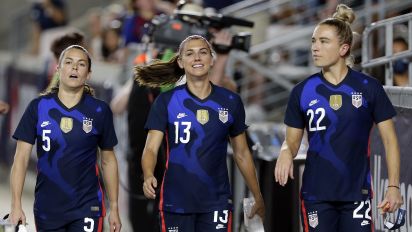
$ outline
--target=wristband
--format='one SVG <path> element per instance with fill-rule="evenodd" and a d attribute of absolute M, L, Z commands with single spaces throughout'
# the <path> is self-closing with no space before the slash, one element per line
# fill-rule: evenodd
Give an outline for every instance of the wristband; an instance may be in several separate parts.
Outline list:
<path fill-rule="evenodd" d="M 388 188 L 392 187 L 395 188 L 400 189 L 398 186 L 392 185 L 388 185 Z"/>
<path fill-rule="evenodd" d="M 218 44 L 213 43 L 213 45 L 212 43 L 214 50 L 217 52 L 215 53 L 222 54 L 228 54 L 230 52 L 231 48 L 231 47 L 226 45 Z"/>

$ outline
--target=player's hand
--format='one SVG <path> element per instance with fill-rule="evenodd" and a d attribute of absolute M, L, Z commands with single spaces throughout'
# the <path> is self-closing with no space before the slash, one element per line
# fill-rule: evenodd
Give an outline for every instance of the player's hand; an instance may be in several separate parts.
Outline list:
<path fill-rule="evenodd" d="M 211 30 L 211 32 L 213 35 L 212 43 L 219 45 L 230 46 L 232 41 L 232 34 L 227 30 L 221 29 L 223 30 Z"/>
<path fill-rule="evenodd" d="M 380 213 L 383 214 L 387 212 L 391 213 L 395 211 L 399 208 L 400 208 L 403 203 L 403 201 L 399 188 L 389 187 L 386 192 L 384 200 L 380 203 L 378 204 L 377 208 L 380 209 Z"/>
<path fill-rule="evenodd" d="M 22 209 L 20 208 L 13 208 L 11 211 L 10 215 L 9 213 L 9 222 L 14 225 L 17 225 L 19 222 L 20 220 L 22 223 L 22 225 L 26 225 L 26 217 Z"/>
<path fill-rule="evenodd" d="M 262 196 L 255 198 L 255 204 L 254 204 L 249 216 L 249 218 L 251 218 L 256 214 L 258 214 L 262 220 L 263 222 L 265 215 L 265 209 L 264 202 Z"/>
<path fill-rule="evenodd" d="M 119 215 L 118 210 L 112 210 L 112 208 L 109 217 L 109 224 L 110 232 L 120 232 L 121 230 L 122 225 L 121 222 Z"/>
<path fill-rule="evenodd" d="M 281 150 L 281 152 L 277 160 L 274 172 L 275 180 L 277 182 L 282 186 L 284 186 L 287 184 L 288 178 L 294 179 L 293 172 L 293 157 L 291 153 L 287 150 Z"/>
<path fill-rule="evenodd" d="M 157 188 L 157 181 L 155 177 L 153 176 L 149 176 L 151 177 L 145 178 L 143 185 L 143 188 L 144 194 L 147 198 L 151 199 L 155 199 L 156 197 L 156 193 L 155 189 Z"/>
<path fill-rule="evenodd" d="M 9 109 L 9 105 L 7 103 L 0 100 L 0 114 L 4 114 L 8 113 Z"/>

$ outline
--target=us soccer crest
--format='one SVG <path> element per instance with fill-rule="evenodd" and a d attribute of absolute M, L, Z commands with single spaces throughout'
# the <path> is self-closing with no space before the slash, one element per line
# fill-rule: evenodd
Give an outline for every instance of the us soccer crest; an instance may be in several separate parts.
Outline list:
<path fill-rule="evenodd" d="M 313 211 L 315 212 L 309 212 L 308 215 L 309 224 L 312 228 L 316 228 L 318 224 L 318 218 L 317 211 Z"/>
<path fill-rule="evenodd" d="M 362 94 L 360 93 L 352 93 L 352 105 L 356 107 L 357 108 L 361 107 L 362 105 Z"/>
<path fill-rule="evenodd" d="M 92 120 L 91 120 L 87 118 L 83 118 L 83 125 L 82 127 L 84 132 L 87 133 L 91 132 L 92 128 Z"/>
<path fill-rule="evenodd" d="M 208 110 L 202 109 L 198 110 L 197 109 L 196 115 L 197 121 L 203 125 L 207 123 L 209 120 L 209 115 Z"/>
<path fill-rule="evenodd" d="M 60 126 L 61 130 L 65 133 L 67 133 L 71 131 L 73 127 L 73 119 L 69 117 L 62 117 L 60 122 Z"/>
<path fill-rule="evenodd" d="M 226 123 L 228 120 L 228 110 L 223 108 L 219 108 L 219 119 L 221 122 Z"/>
<path fill-rule="evenodd" d="M 342 106 L 342 95 L 331 95 L 329 100 L 330 106 L 332 109 L 337 110 Z"/>

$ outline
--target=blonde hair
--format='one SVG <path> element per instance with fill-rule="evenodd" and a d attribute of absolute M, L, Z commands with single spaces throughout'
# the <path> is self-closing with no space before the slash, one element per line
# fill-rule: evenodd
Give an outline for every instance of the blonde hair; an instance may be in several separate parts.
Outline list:
<path fill-rule="evenodd" d="M 339 4 L 336 9 L 336 11 L 331 18 L 328 18 L 320 22 L 318 25 L 326 25 L 330 26 L 335 27 L 339 40 L 340 44 L 348 44 L 350 48 L 345 55 L 345 59 L 348 66 L 353 66 L 353 58 L 350 52 L 352 46 L 353 40 L 353 32 L 350 26 L 353 21 L 354 21 L 356 17 L 353 9 L 344 4 Z"/>
<path fill-rule="evenodd" d="M 199 35 L 191 35 L 186 38 L 181 42 L 179 46 L 178 53 L 168 61 L 164 61 L 156 60 L 151 64 L 144 66 L 134 66 L 134 79 L 141 85 L 152 87 L 160 87 L 166 85 L 172 85 L 179 81 L 185 73 L 184 69 L 180 68 L 178 64 L 178 61 L 186 43 L 192 40 L 203 40 L 207 45 L 214 60 L 216 56 L 216 53 L 213 49 L 210 43 L 203 37 Z"/>
<path fill-rule="evenodd" d="M 57 72 L 56 72 L 47 88 L 42 92 L 39 94 L 42 96 L 55 93 L 59 92 L 60 78 Z M 88 51 L 83 47 L 79 45 L 71 45 L 64 49 L 61 53 L 58 62 L 58 66 L 60 67 L 64 56 L 67 51 L 71 49 L 77 49 L 82 50 L 87 56 L 88 66 L 88 70 L 90 73 L 91 69 L 91 57 Z M 91 87 L 86 83 L 85 82 L 84 88 L 84 92 L 93 96 L 95 96 L 94 89 Z"/>

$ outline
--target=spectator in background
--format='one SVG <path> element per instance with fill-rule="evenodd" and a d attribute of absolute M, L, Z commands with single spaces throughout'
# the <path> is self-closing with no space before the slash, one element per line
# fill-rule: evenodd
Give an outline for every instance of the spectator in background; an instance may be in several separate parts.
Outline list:
<path fill-rule="evenodd" d="M 143 35 L 146 34 L 147 30 L 144 25 L 152 20 L 154 16 L 160 13 L 156 8 L 156 1 L 150 0 L 129 0 L 129 5 L 132 12 L 128 15 L 126 17 L 123 24 L 122 36 L 124 40 L 124 45 L 126 46 L 130 43 L 140 43 Z"/>
<path fill-rule="evenodd" d="M 8 104 L 5 102 L 1 100 L 0 101 L 0 114 L 7 114 L 9 110 L 9 104 Z"/>
<path fill-rule="evenodd" d="M 102 55 L 101 59 L 106 62 L 117 63 L 122 63 L 125 59 L 123 55 L 122 49 L 120 48 L 122 39 L 120 33 L 121 22 L 119 20 L 115 20 L 111 22 L 109 26 L 108 26 L 103 30 L 102 37 L 101 55 Z"/>
<path fill-rule="evenodd" d="M 397 86 L 408 86 L 409 84 L 409 71 L 408 73 L 409 62 L 410 62 L 408 58 L 402 58 L 404 59 L 399 59 L 393 62 L 393 77 L 394 85 Z M 393 44 L 393 54 L 408 50 L 408 44 L 405 39 L 401 37 L 398 37 L 394 39 Z"/>
<path fill-rule="evenodd" d="M 122 39 L 121 38 L 120 33 L 125 14 L 123 5 L 116 3 L 114 3 L 109 5 L 103 9 L 99 8 L 94 8 L 88 11 L 88 34 L 90 35 L 88 43 L 90 46 L 90 51 L 95 59 L 100 61 L 117 62 L 122 62 L 124 58 L 121 51 L 120 47 Z"/>
<path fill-rule="evenodd" d="M 33 21 L 32 50 L 32 54 L 39 54 L 40 39 L 41 33 L 46 30 L 66 25 L 67 21 L 67 16 L 65 10 L 65 4 L 64 0 L 42 0 L 41 2 L 37 2 L 33 4 L 31 12 L 31 16 Z"/>
<path fill-rule="evenodd" d="M 88 14 L 88 23 L 87 28 L 88 40 L 87 42 L 89 46 L 89 50 L 93 57 L 101 57 L 101 54 L 100 49 L 102 45 L 102 32 L 103 28 L 102 17 L 102 9 L 100 8 L 93 8 L 88 11 L 87 16 Z"/>

